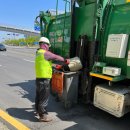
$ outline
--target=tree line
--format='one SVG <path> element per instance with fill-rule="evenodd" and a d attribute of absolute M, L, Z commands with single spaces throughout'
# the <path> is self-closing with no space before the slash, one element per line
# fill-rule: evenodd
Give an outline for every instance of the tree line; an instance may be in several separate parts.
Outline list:
<path fill-rule="evenodd" d="M 4 41 L 4 44 L 18 46 L 33 46 L 38 44 L 38 41 L 40 37 L 36 36 L 30 36 L 26 38 L 14 39 L 8 39 Z"/>

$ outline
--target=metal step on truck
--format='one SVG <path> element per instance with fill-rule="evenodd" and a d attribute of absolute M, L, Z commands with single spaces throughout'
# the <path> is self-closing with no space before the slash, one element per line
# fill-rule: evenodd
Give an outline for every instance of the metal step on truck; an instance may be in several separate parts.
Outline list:
<path fill-rule="evenodd" d="M 41 36 L 45 36 L 48 37 L 52 45 L 52 51 L 67 58 L 79 57 L 81 61 L 82 65 L 82 69 L 79 69 L 80 73 L 79 77 L 72 82 L 76 82 L 78 88 L 75 92 L 77 96 L 76 100 L 87 104 L 92 104 L 97 107 L 117 117 L 121 117 L 125 114 L 130 111 L 130 37 L 129 39 L 130 31 L 130 0 L 75 0 L 67 1 L 69 0 L 64 0 L 65 9 L 62 13 L 58 11 L 58 0 L 57 1 L 56 6 L 56 10 L 54 11 L 49 10 L 45 12 L 41 11 L 38 17 L 36 17 L 35 24 L 40 25 Z M 71 84 L 67 91 L 67 95 L 71 89 Z M 66 90 L 62 89 L 61 95 Z M 63 82 L 63 88 L 65 87 Z M 64 82 L 64 80 L 61 81 Z"/>

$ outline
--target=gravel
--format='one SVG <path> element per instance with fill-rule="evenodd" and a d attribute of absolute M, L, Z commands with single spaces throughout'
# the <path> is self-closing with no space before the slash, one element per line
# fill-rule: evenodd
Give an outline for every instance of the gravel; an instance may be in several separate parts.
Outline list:
<path fill-rule="evenodd" d="M 0 130 L 10 130 L 8 128 L 4 123 L 0 122 Z"/>

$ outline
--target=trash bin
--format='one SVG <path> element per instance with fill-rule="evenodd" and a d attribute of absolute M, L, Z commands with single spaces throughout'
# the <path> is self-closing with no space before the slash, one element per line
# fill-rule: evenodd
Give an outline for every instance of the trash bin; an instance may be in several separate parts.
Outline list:
<path fill-rule="evenodd" d="M 53 73 L 52 81 L 51 85 L 52 93 L 55 93 L 64 104 L 65 109 L 66 108 L 70 108 L 72 105 L 77 103 L 78 93 L 79 76 L 79 72 L 69 72 L 65 73 L 60 71 L 56 71 L 58 72 Z"/>
<path fill-rule="evenodd" d="M 68 108 L 73 107 L 71 106 L 77 103 L 78 95 L 78 91 L 79 77 L 79 72 L 70 72 L 68 73 L 64 73 L 64 80 L 63 87 L 64 85 L 63 90 L 62 97 L 62 101 L 64 104 L 65 108 Z"/>

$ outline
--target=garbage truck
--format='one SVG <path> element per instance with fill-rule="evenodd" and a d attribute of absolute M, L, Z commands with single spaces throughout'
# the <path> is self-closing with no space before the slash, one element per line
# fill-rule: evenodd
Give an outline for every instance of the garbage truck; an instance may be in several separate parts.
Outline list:
<path fill-rule="evenodd" d="M 75 0 L 67 1 L 69 0 L 64 0 L 64 11 L 60 12 L 58 9 L 58 0 L 57 0 L 56 5 L 56 10 L 49 10 L 45 12 L 41 11 L 39 15 L 36 17 L 35 24 L 38 24 L 40 26 L 41 36 L 45 36 L 49 38 L 52 45 L 52 51 L 63 56 L 67 58 L 79 57 L 82 63 L 82 69 L 80 69 L 80 75 L 78 79 L 78 91 L 74 91 L 78 93 L 78 101 L 88 104 L 92 104 L 96 107 L 113 115 L 117 117 L 121 117 L 130 111 L 130 37 L 129 39 L 130 31 L 130 0 Z"/>

